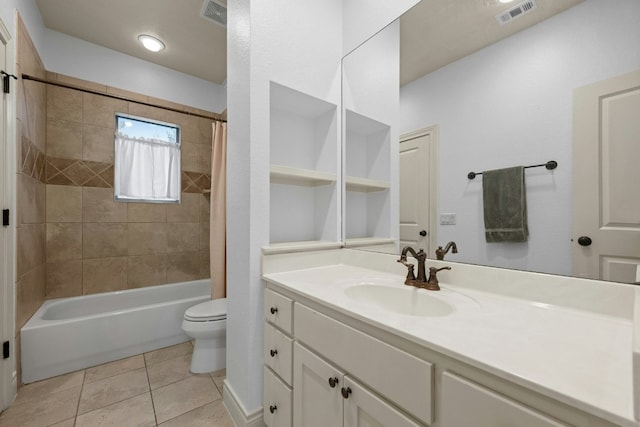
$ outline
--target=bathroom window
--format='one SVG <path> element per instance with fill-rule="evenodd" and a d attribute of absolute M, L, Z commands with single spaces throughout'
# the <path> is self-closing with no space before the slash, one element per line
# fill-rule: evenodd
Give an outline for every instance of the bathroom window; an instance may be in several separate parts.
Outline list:
<path fill-rule="evenodd" d="M 122 114 L 116 114 L 114 193 L 116 201 L 130 201 L 160 203 L 180 203 L 181 186 L 180 173 L 180 129 L 178 125 Z"/>

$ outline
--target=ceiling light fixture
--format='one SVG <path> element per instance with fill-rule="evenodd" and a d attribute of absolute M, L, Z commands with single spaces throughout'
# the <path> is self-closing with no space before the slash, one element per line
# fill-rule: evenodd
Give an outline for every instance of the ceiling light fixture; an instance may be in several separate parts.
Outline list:
<path fill-rule="evenodd" d="M 138 36 L 138 39 L 143 46 L 148 50 L 154 52 L 158 52 L 165 49 L 165 45 L 162 41 L 155 37 L 148 35 L 144 34 Z"/>
<path fill-rule="evenodd" d="M 505 4 L 510 3 L 514 0 L 499 0 L 500 3 Z"/>

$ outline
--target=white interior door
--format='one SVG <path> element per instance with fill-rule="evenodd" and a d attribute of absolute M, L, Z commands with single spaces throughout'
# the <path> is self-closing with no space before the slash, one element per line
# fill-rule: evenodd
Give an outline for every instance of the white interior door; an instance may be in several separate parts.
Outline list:
<path fill-rule="evenodd" d="M 400 246 L 410 246 L 423 249 L 433 258 L 432 249 L 435 249 L 437 225 L 435 221 L 437 208 L 437 146 L 438 136 L 436 126 L 401 136 L 400 144 L 399 190 L 400 204 Z"/>
<path fill-rule="evenodd" d="M 0 344 L 8 341 L 13 348 L 13 332 L 14 324 L 12 320 L 14 315 L 13 294 L 13 272 L 14 254 L 12 234 L 11 228 L 0 225 Z M 13 150 L 10 144 L 12 138 L 8 125 L 11 119 L 9 115 L 10 96 L 0 91 L 0 208 L 6 209 L 11 207 L 13 194 L 12 188 L 13 182 L 10 178 L 13 170 L 9 167 L 14 161 Z M 14 356 L 15 352 L 12 348 L 8 359 L 4 359 L 0 354 L 0 411 L 6 409 L 16 395 L 16 386 L 13 376 L 15 364 Z M 10 73 L 8 68 L 7 51 L 7 44 L 9 40 L 9 34 L 1 19 L 0 22 L 0 69 Z M 15 81 L 11 81 L 11 86 L 15 93 Z"/>
<path fill-rule="evenodd" d="M 573 268 L 576 276 L 629 283 L 635 282 L 637 266 L 640 262 L 640 170 L 637 163 L 640 158 L 640 70 L 580 88 L 574 91 L 573 193 Z"/>

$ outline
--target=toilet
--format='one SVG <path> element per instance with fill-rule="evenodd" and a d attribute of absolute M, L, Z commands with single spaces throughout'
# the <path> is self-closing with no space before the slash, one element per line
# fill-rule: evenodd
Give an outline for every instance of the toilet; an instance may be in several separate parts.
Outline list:
<path fill-rule="evenodd" d="M 204 302 L 191 307 L 186 310 L 182 324 L 182 330 L 195 341 L 190 368 L 191 373 L 205 373 L 225 369 L 226 365 L 226 298 L 222 298 Z"/>

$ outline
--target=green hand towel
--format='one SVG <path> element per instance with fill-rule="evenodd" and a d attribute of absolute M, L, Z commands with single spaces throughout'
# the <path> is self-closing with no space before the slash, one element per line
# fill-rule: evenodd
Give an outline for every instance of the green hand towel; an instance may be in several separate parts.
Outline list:
<path fill-rule="evenodd" d="M 483 183 L 483 195 L 485 236 L 486 242 L 527 242 L 528 233 L 524 167 L 518 166 L 510 168 L 488 171 L 484 171 L 482 175 Z"/>

